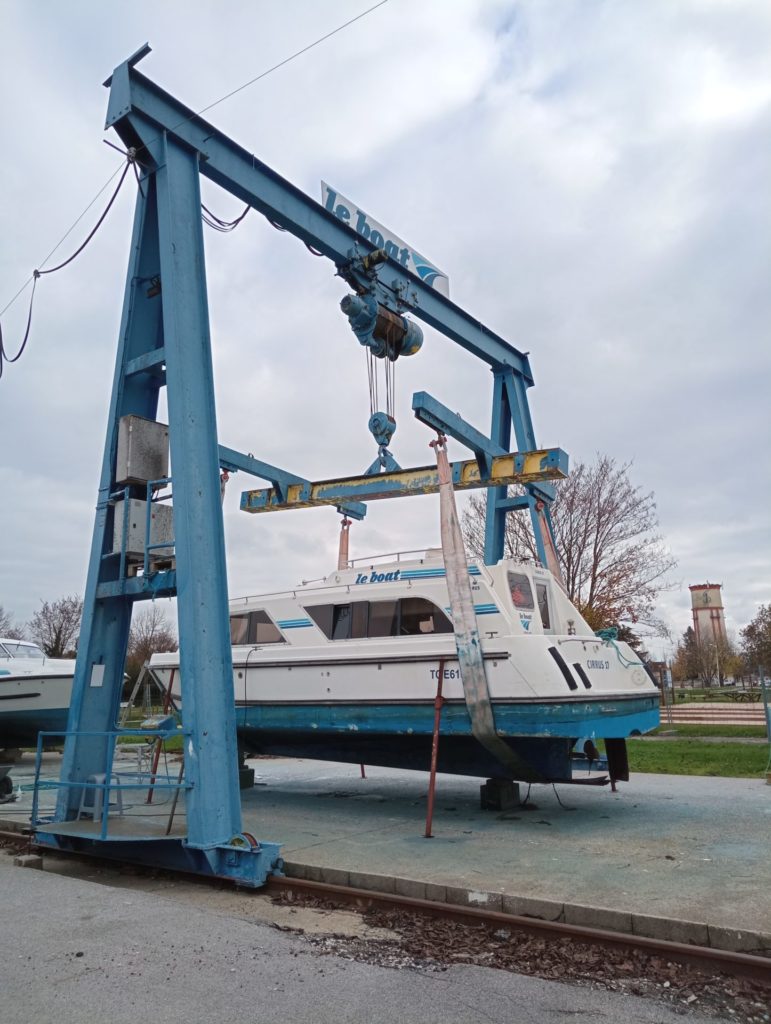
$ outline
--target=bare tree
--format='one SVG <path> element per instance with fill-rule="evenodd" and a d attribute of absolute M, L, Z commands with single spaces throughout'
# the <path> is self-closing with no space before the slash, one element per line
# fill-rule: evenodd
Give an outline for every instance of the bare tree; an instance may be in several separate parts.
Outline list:
<path fill-rule="evenodd" d="M 178 643 L 173 629 L 170 625 L 163 610 L 155 602 L 143 607 L 133 616 L 129 637 L 126 671 L 131 681 L 135 680 L 145 662 L 156 652 L 172 652 L 178 650 Z"/>
<path fill-rule="evenodd" d="M 27 631 L 31 638 L 42 647 L 46 656 L 57 658 L 74 655 L 80 628 L 83 606 L 82 598 L 75 596 L 67 596 L 53 602 L 41 601 L 41 607 L 32 617 L 27 624 Z"/>
<path fill-rule="evenodd" d="M 6 611 L 3 606 L 0 606 L 0 636 L 12 639 L 24 639 L 24 628 L 14 623 L 13 615 L 10 611 Z"/>
<path fill-rule="evenodd" d="M 570 599 L 594 629 L 622 623 L 641 624 L 660 631 L 661 625 L 653 614 L 657 595 L 672 585 L 665 579 L 676 563 L 657 532 L 658 523 L 654 494 L 642 492 L 629 478 L 630 463 L 619 464 L 611 457 L 599 454 L 593 464 L 578 463 L 566 480 L 557 484 L 557 493 L 551 512 L 564 582 Z M 504 556 L 519 561 L 536 560 L 537 551 L 529 517 L 521 512 L 507 515 Z M 483 553 L 486 506 L 486 497 L 474 495 L 463 515 L 462 528 L 468 549 L 479 556 Z"/>
<path fill-rule="evenodd" d="M 761 605 L 756 615 L 747 626 L 740 631 L 742 639 L 742 648 L 746 663 L 751 672 L 761 667 L 768 673 L 771 672 L 771 605 Z"/>

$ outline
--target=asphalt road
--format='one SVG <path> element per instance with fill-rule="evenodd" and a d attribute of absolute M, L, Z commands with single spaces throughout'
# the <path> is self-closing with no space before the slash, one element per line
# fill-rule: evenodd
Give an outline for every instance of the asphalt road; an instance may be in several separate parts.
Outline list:
<path fill-rule="evenodd" d="M 472 1022 L 511 1024 L 561 1024 L 574 1019 L 621 1024 L 682 1024 L 683 1019 L 664 1006 L 642 998 L 554 983 L 480 967 L 459 966 L 440 972 L 387 968 L 322 954 L 307 940 L 250 920 L 235 897 L 212 906 L 202 885 L 200 899 L 181 901 L 125 884 L 116 887 L 58 874 L 14 867 L 12 857 L 0 850 L 0 890 L 4 899 L 0 935 L 0 1021 L 5 1024 L 135 1024 L 140 1020 L 162 1021 L 166 1024 L 232 1024 L 347 1024 L 354 1021 L 370 1024 L 468 1024 Z M 690 1020 L 705 1024 L 713 1018 L 691 1015 Z"/>

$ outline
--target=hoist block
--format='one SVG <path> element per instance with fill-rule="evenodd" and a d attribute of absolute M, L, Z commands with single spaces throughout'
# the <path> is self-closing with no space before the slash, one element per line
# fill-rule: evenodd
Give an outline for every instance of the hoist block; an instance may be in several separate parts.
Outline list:
<path fill-rule="evenodd" d="M 405 356 L 417 353 L 422 346 L 423 336 L 421 328 L 415 323 L 379 304 L 372 295 L 350 295 L 344 297 L 341 302 L 341 308 L 348 318 L 352 329 L 362 345 L 370 348 L 376 357 L 394 360 L 401 355 Z"/>

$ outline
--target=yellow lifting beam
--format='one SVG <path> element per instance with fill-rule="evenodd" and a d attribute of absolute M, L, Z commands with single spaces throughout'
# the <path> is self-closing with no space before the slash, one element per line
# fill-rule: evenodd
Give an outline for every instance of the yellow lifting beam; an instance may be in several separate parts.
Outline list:
<path fill-rule="evenodd" d="M 354 500 L 365 502 L 395 497 L 437 493 L 440 487 L 436 465 L 385 473 L 287 485 L 285 501 L 280 499 L 274 488 L 245 491 L 241 497 L 241 509 L 253 513 L 331 505 L 336 506 Z M 484 461 L 490 468 L 489 474 L 483 474 L 477 459 L 451 463 L 453 487 L 457 490 L 535 483 L 566 478 L 568 470 L 568 455 L 558 448 L 495 456 Z"/>

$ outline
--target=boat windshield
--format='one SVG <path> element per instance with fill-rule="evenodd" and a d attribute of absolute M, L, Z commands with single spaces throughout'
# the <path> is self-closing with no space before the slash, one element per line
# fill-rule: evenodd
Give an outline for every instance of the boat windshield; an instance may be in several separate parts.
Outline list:
<path fill-rule="evenodd" d="M 39 660 L 45 657 L 44 652 L 36 645 L 5 640 L 0 646 L 0 658 L 30 659 Z"/>
<path fill-rule="evenodd" d="M 523 573 L 509 571 L 507 575 L 509 588 L 514 606 L 518 609 L 532 610 L 535 607 L 529 577 Z"/>

